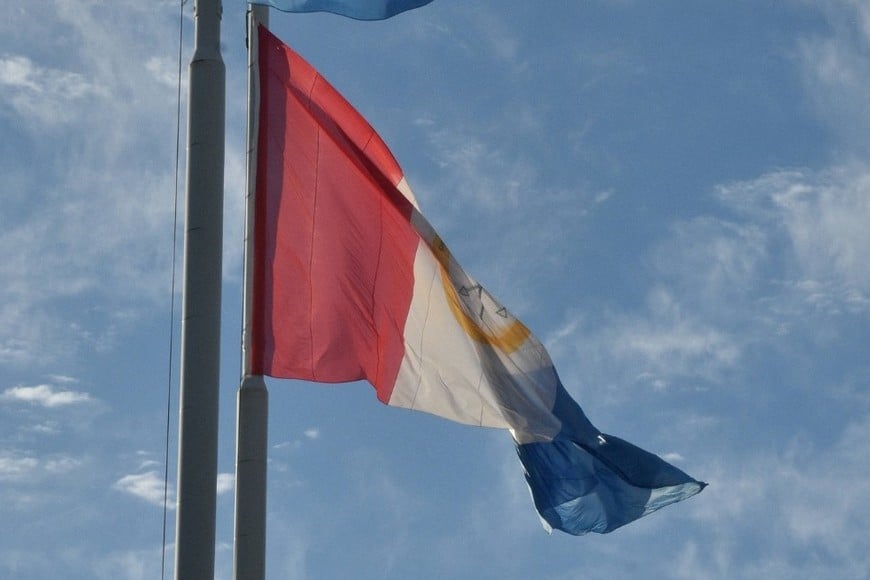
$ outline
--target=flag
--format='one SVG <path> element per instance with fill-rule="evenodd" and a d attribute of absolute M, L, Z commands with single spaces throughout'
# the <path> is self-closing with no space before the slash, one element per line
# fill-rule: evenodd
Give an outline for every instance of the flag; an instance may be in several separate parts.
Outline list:
<path fill-rule="evenodd" d="M 433 0 L 250 0 L 250 3 L 270 6 L 285 12 L 329 12 L 360 20 L 380 20 L 389 18 L 399 13 L 429 4 Z"/>
<path fill-rule="evenodd" d="M 535 504 L 545 526 L 576 534 L 608 532 L 664 506 L 697 494 L 705 485 L 652 454 L 595 428 L 561 383 L 547 351 L 534 335 L 461 267 L 428 221 L 424 218 L 396 160 L 375 131 L 317 71 L 263 27 L 259 33 L 259 99 L 250 367 L 253 374 L 322 382 L 369 381 L 384 404 L 427 412 L 462 423 L 510 430 Z"/>

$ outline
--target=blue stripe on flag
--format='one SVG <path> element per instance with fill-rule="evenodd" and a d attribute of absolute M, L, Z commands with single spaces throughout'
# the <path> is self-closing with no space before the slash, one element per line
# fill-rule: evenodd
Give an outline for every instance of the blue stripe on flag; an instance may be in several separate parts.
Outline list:
<path fill-rule="evenodd" d="M 431 0 L 249 0 L 251 4 L 256 4 L 270 6 L 285 12 L 328 12 L 359 20 L 380 20 L 389 18 L 402 12 L 421 7 L 433 1 Z"/>
<path fill-rule="evenodd" d="M 520 444 L 517 449 L 536 508 L 547 526 L 575 535 L 581 535 L 589 532 L 606 533 L 659 509 L 697 494 L 706 486 L 660 458 L 621 439 L 598 432 L 588 420 L 582 410 L 560 384 L 553 412 L 562 422 L 562 430 L 551 442 Z"/>

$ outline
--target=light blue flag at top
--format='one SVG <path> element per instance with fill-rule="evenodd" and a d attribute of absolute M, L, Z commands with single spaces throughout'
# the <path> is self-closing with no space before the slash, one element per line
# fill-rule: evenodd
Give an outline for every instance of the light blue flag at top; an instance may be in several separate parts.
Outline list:
<path fill-rule="evenodd" d="M 380 20 L 389 18 L 399 13 L 429 4 L 433 0 L 249 0 L 251 4 L 256 4 L 269 6 L 285 12 L 328 12 L 359 20 Z"/>

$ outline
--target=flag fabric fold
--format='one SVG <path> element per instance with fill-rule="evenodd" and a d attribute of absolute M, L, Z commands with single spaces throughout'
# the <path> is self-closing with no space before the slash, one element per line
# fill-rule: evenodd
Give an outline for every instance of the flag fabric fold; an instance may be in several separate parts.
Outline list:
<path fill-rule="evenodd" d="M 458 264 L 443 241 L 423 216 L 395 158 L 366 120 L 308 63 L 264 28 L 259 29 L 259 99 L 250 367 L 253 374 L 324 382 L 369 381 L 384 404 L 431 413 L 461 423 L 510 430 L 537 510 L 545 526 L 578 535 L 590 532 L 606 533 L 662 507 L 698 494 L 705 485 L 654 455 L 595 428 L 562 385 L 547 351 L 535 336 Z"/>
<path fill-rule="evenodd" d="M 254 4 L 269 6 L 285 12 L 328 12 L 359 20 L 380 20 L 387 19 L 402 12 L 421 7 L 432 2 L 434 0 L 249 0 L 249 3 Z"/>

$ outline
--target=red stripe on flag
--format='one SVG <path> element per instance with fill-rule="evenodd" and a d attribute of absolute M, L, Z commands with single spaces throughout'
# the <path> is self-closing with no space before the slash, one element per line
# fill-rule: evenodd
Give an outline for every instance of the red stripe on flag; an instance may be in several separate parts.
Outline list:
<path fill-rule="evenodd" d="M 260 28 L 260 104 L 256 186 L 255 245 L 251 339 L 252 374 L 336 383 L 367 378 L 377 389 L 380 400 L 388 401 L 404 352 L 403 332 L 413 291 L 413 261 L 420 238 L 409 222 L 412 204 L 395 188 L 403 173 L 388 149 L 364 118 L 305 61 L 265 29 Z"/>

